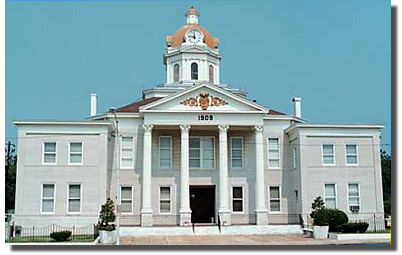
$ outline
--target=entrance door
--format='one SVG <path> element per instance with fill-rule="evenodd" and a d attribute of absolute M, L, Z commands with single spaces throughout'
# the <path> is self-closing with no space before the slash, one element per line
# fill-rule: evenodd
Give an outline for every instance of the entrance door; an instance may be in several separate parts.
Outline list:
<path fill-rule="evenodd" d="M 194 223 L 215 223 L 215 186 L 190 186 L 190 207 L 192 211 L 191 220 Z"/>

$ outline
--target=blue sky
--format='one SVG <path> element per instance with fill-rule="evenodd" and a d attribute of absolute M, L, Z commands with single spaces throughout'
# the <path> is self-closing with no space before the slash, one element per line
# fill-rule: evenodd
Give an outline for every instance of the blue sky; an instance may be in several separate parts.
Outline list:
<path fill-rule="evenodd" d="M 164 83 L 166 78 L 162 55 L 165 51 L 165 36 L 171 35 L 185 23 L 184 13 L 192 4 L 200 13 L 200 24 L 214 36 L 220 38 L 221 68 L 221 83 L 243 88 L 249 93 L 249 97 L 270 108 L 289 114 L 293 113 L 292 97 L 302 97 L 302 113 L 304 118 L 313 123 L 378 124 L 385 125 L 382 135 L 382 148 L 390 152 L 391 134 L 391 32 L 390 1 L 376 0 L 322 0 L 300 1 L 295 0 L 239 1 L 28 1 L 6 1 L 5 59 L 6 67 L 5 78 L 6 90 L 5 139 L 16 142 L 17 130 L 12 121 L 16 119 L 56 119 L 79 120 L 89 116 L 89 93 L 98 93 L 98 108 L 100 112 L 130 103 L 141 97 L 141 90 Z"/>

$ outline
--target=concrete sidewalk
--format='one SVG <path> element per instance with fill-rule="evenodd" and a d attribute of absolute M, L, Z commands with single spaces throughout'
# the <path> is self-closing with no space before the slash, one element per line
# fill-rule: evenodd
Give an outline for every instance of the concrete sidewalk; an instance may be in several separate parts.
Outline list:
<path fill-rule="evenodd" d="M 347 244 L 359 244 L 374 243 L 389 244 L 390 240 L 353 240 L 343 241 L 328 239 L 316 239 L 302 235 L 296 234 L 278 235 L 267 234 L 263 235 L 215 235 L 193 236 L 169 236 L 165 235 L 155 236 L 132 236 L 130 237 L 126 236 L 121 238 L 121 245 L 324 245 Z"/>

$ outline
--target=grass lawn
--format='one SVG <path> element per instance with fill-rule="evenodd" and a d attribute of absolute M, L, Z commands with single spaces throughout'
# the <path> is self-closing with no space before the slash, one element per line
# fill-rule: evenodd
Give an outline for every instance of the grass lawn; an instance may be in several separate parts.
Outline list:
<path fill-rule="evenodd" d="M 9 239 L 6 240 L 6 243 L 10 243 L 36 242 L 55 242 L 54 240 L 49 237 L 51 236 L 27 236 L 23 237 L 14 237 L 12 241 Z M 94 235 L 75 235 L 71 237 L 65 242 L 91 242 L 95 240 L 94 237 Z"/>

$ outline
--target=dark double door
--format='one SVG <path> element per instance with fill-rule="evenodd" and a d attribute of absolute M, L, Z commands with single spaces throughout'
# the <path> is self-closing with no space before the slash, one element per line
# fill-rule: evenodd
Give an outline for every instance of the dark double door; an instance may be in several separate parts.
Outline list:
<path fill-rule="evenodd" d="M 190 186 L 190 208 L 192 212 L 191 217 L 191 221 L 194 223 L 216 223 L 215 214 L 215 186 Z"/>

